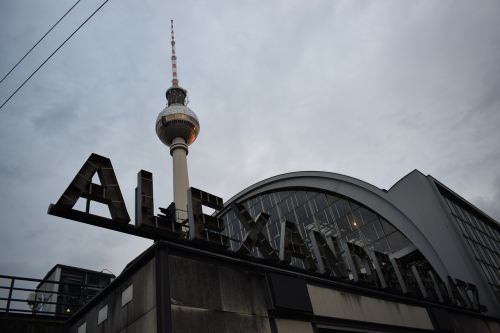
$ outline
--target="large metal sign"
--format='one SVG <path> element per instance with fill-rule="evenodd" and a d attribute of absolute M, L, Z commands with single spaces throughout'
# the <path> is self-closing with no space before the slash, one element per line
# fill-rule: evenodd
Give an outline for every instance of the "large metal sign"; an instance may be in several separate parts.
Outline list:
<path fill-rule="evenodd" d="M 316 230 L 310 230 L 311 247 L 307 246 L 295 223 L 285 220 L 281 222 L 280 241 L 278 249 L 273 248 L 263 232 L 270 215 L 263 213 L 253 219 L 243 205 L 234 202 L 231 207 L 245 230 L 245 234 L 239 245 L 234 251 L 250 257 L 256 248 L 262 258 L 274 264 L 289 265 L 293 257 L 303 262 L 306 271 L 318 273 L 333 279 L 352 282 L 420 298 L 429 299 L 478 311 L 486 311 L 486 307 L 480 304 L 478 289 L 474 284 L 449 277 L 444 282 L 431 267 L 390 257 L 386 254 L 375 251 L 370 252 L 355 244 L 322 233 Z M 137 175 L 135 226 L 129 224 L 130 220 L 110 159 L 92 153 L 56 204 L 49 205 L 48 214 L 156 240 L 186 239 L 220 249 L 229 250 L 230 240 L 224 230 L 224 222 L 215 214 L 225 206 L 221 198 L 195 188 L 188 189 L 188 219 L 184 221 L 177 218 L 176 209 L 173 203 L 167 208 L 159 208 L 160 214 L 154 215 L 153 184 L 153 175 L 149 172 L 142 170 Z M 92 200 L 107 205 L 111 218 L 101 216 L 90 213 L 90 207 Z M 85 211 L 80 211 L 73 208 L 79 198 L 84 198 L 87 202 Z M 203 214 L 203 206 L 214 209 L 215 213 L 211 215 Z M 96 173 L 101 184 L 91 183 Z"/>

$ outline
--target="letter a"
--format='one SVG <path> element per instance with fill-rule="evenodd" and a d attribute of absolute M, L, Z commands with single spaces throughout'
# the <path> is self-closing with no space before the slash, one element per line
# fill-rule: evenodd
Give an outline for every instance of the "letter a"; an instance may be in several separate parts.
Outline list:
<path fill-rule="evenodd" d="M 50 214 L 82 222 L 97 225 L 108 222 L 123 224 L 128 224 L 130 220 L 111 162 L 108 158 L 92 153 L 63 194 L 59 199 L 56 204 L 50 204 L 48 212 Z M 89 213 L 90 201 L 96 201 L 107 205 L 110 211 L 111 219 Z M 73 208 L 79 198 L 83 198 L 87 199 L 86 212 L 78 211 Z M 101 185 L 92 183 L 92 178 L 97 172 Z"/>

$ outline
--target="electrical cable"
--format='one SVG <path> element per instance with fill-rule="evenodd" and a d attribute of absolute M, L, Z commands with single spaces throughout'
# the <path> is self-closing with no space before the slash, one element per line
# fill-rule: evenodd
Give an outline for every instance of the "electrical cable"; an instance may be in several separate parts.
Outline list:
<path fill-rule="evenodd" d="M 20 86 L 12 93 L 2 105 L 0 105 L 0 111 L 6 103 L 30 80 L 45 64 L 46 63 L 51 59 L 54 54 L 58 52 L 58 50 L 64 46 L 66 42 L 70 39 L 100 10 L 109 0 L 105 0 L 85 21 L 64 40 L 64 42 L 59 45 L 42 63 Z"/>
<path fill-rule="evenodd" d="M 9 76 L 11 72 L 15 70 L 17 67 L 31 52 L 51 31 L 69 14 L 72 10 L 81 0 L 77 0 L 73 5 L 53 26 L 36 42 L 22 58 L 18 61 L 0 81 L 0 84 Z"/>

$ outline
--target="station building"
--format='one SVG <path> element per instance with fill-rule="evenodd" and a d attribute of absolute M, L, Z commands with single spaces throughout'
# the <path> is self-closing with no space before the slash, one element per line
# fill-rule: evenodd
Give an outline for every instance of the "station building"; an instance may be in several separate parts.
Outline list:
<path fill-rule="evenodd" d="M 440 182 L 415 170 L 386 191 L 354 178 L 328 172 L 296 172 L 273 177 L 248 187 L 222 205 L 221 199 L 191 187 L 188 203 L 190 217 L 187 238 L 165 236 L 138 257 L 104 290 L 67 321 L 67 330 L 72 333 L 95 332 L 276 332 L 500 332 L 500 296 L 499 292 L 500 230 L 498 223 Z M 199 204 L 218 208 L 212 216 L 202 214 Z"/>

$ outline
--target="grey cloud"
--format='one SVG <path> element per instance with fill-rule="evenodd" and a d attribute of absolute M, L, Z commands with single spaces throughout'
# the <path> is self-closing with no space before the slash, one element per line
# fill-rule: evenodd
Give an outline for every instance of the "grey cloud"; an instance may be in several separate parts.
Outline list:
<path fill-rule="evenodd" d="M 498 185 L 492 186 L 491 179 L 500 179 L 498 90 L 499 82 L 499 3 L 487 0 L 479 4 L 462 1 L 377 2 L 333 1 L 279 1 L 265 2 L 197 1 L 167 2 L 128 0 L 110 3 L 49 62 L 0 113 L 0 272 L 39 276 L 58 262 L 118 272 L 151 242 L 48 216 L 46 206 L 57 199 L 92 151 L 110 157 L 132 217 L 134 204 L 133 197 L 137 173 L 141 168 L 154 172 L 156 206 L 166 207 L 172 200 L 171 160 L 167 148 L 160 143 L 153 130 L 156 117 L 165 104 L 164 93 L 170 82 L 168 18 L 175 18 L 180 83 L 190 92 L 190 105 L 200 118 L 201 132 L 189 155 L 190 184 L 227 198 L 259 180 L 284 172 L 300 170 L 322 170 L 348 174 L 386 189 L 414 167 L 432 175 L 497 218 Z M 59 0 L 39 2 L 2 2 L 0 13 L 0 72 L 7 70 L 41 33 L 63 13 Z M 6 85 L 0 87 L 0 97 L 5 96 L 65 35 L 99 3 L 88 0 Z"/>
<path fill-rule="evenodd" d="M 476 202 L 479 208 L 483 209 L 486 212 L 493 218 L 497 221 L 500 221 L 500 178 L 496 178 L 492 183 L 493 192 L 489 195 L 484 195 L 474 198 L 474 202 Z"/>

